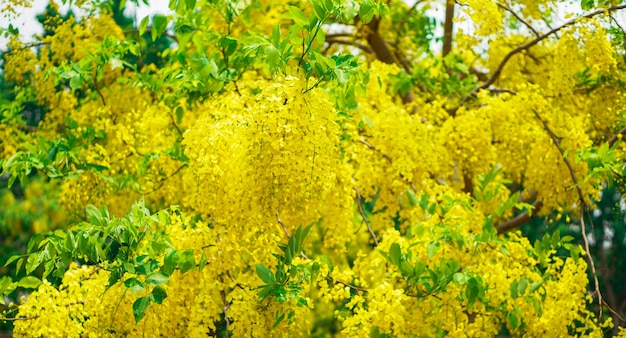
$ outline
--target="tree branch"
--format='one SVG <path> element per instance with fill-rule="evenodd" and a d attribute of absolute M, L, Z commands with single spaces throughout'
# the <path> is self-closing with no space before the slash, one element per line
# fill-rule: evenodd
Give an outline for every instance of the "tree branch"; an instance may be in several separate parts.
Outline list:
<path fill-rule="evenodd" d="M 541 35 L 538 31 L 518 14 L 509 7 L 500 3 L 497 3 L 497 6 L 507 11 L 513 15 L 517 20 L 523 24 L 530 30 L 531 30 L 536 37 L 540 37 Z"/>
<path fill-rule="evenodd" d="M 613 136 L 608 140 L 608 144 L 609 148 L 613 147 L 614 144 L 620 139 L 619 135 L 626 135 L 626 126 L 625 126 Z"/>
<path fill-rule="evenodd" d="M 379 243 L 374 232 L 373 231 L 370 223 L 364 212 L 363 208 L 362 207 L 362 199 L 357 187 L 352 188 L 355 190 L 356 194 L 355 199 L 357 203 L 359 212 L 366 224 L 369 232 L 376 246 L 378 246 Z"/>
<path fill-rule="evenodd" d="M 496 229 L 499 235 L 509 231 L 514 230 L 522 226 L 531 220 L 538 212 L 542 208 L 543 204 L 539 201 L 535 201 L 532 208 L 530 217 L 526 211 L 513 218 L 507 221 L 496 226 Z"/>
<path fill-rule="evenodd" d="M 565 150 L 560 146 L 560 141 L 544 120 L 540 116 L 533 108 L 533 112 L 536 117 L 542 124 L 547 133 L 549 134 L 555 145 L 558 149 L 568 169 L 578 194 L 580 207 L 580 219 L 582 235 L 586 253 L 595 283 L 595 291 L 598 295 L 599 311 L 599 318 L 602 319 L 602 305 L 603 301 L 599 286 L 595 264 L 592 257 L 587 237 L 584 216 L 586 205 L 583 194 L 573 168 L 571 164 L 565 155 Z"/>
<path fill-rule="evenodd" d="M 25 45 L 22 47 L 8 50 L 4 51 L 0 51 L 0 54 L 10 54 L 14 52 L 32 48 L 52 44 L 49 42 L 37 42 L 39 43 L 34 43 L 26 45 Z"/>
<path fill-rule="evenodd" d="M 325 49 L 328 50 L 333 44 L 337 44 L 348 45 L 356 47 L 362 50 L 367 53 L 371 53 L 374 51 L 368 46 L 355 41 L 351 41 L 343 39 L 336 37 L 330 37 L 332 38 L 327 37 L 325 42 L 329 44 L 329 46 Z"/>
<path fill-rule="evenodd" d="M 382 38 L 378 30 L 380 22 L 380 18 L 374 17 L 371 22 L 367 25 L 369 29 L 366 39 L 371 47 L 378 60 L 384 63 L 391 64 L 396 64 L 397 62 L 389 48 L 386 41 Z M 402 96 L 402 100 L 404 104 L 406 104 L 414 101 L 413 95 L 411 91 L 408 91 L 407 94 Z"/>
<path fill-rule="evenodd" d="M 444 27 L 444 38 L 442 52 L 442 57 L 446 57 L 451 51 L 452 46 L 453 30 L 453 23 L 455 4 L 454 0 L 447 0 L 446 7 Z"/>

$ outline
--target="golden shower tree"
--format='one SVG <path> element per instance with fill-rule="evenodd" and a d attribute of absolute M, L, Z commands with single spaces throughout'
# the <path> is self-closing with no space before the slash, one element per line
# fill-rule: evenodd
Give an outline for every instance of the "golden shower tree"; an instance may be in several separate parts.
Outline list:
<path fill-rule="evenodd" d="M 0 277 L 0 291 L 9 299 L 28 294 L 7 306 L 2 321 L 12 322 L 17 336 L 262 336 L 271 335 L 416 336 L 493 336 L 499 334 L 538 336 L 602 335 L 614 326 L 585 240 L 580 243 L 555 231 L 532 245 L 517 229 L 535 215 L 573 215 L 571 222 L 586 234 L 587 216 L 603 187 L 620 181 L 624 172 L 625 95 L 624 33 L 616 16 L 626 7 L 613 1 L 581 1 L 583 10 L 569 15 L 554 1 L 521 0 L 410 1 L 338 0 L 279 1 L 271 0 L 170 0 L 171 13 L 143 19 L 134 29 L 122 28 L 113 20 L 111 3 L 90 0 L 74 2 L 84 12 L 79 18 L 47 15 L 44 35 L 26 44 L 12 25 L 2 33 L 11 40 L 3 54 L 3 81 L 14 88 L 0 104 L 0 161 L 6 186 L 22 188 L 22 198 L 3 188 L 3 204 L 17 210 L 46 210 L 26 248 L 3 263 L 18 273 Z M 147 43 L 166 36 L 173 44 L 158 55 L 159 63 L 144 62 Z M 3 13 L 11 21 L 25 1 L 7 1 Z M 436 8 L 446 15 L 436 20 Z"/>

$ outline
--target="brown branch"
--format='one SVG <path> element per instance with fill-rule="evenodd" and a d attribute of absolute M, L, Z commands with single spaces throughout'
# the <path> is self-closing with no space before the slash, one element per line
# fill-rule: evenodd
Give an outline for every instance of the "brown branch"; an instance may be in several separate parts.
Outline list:
<path fill-rule="evenodd" d="M 24 125 L 20 125 L 16 127 L 21 130 L 33 132 L 37 131 L 37 127 L 35 126 Z"/>
<path fill-rule="evenodd" d="M 393 159 L 388 155 L 382 152 L 374 146 L 366 141 L 362 139 L 358 141 L 363 144 L 369 148 L 370 149 L 378 153 L 390 163 L 388 164 L 393 164 Z M 400 173 L 399 175 L 406 184 L 410 186 L 411 189 L 415 192 L 417 192 L 417 188 L 415 186 L 412 182 L 408 181 L 404 175 Z"/>
<path fill-rule="evenodd" d="M 106 106 L 106 102 L 104 97 L 97 84 L 97 79 L 95 75 L 93 78 L 93 82 L 94 88 L 97 93 L 99 96 L 101 100 L 103 105 Z M 96 74 L 97 76 L 97 72 L 96 70 Z"/>
<path fill-rule="evenodd" d="M 376 17 L 367 25 L 369 29 L 366 39 L 371 47 L 378 60 L 384 63 L 391 64 L 396 64 L 397 62 L 389 48 L 387 43 L 381 36 L 378 30 L 380 22 L 380 18 Z M 409 90 L 402 98 L 403 103 L 406 104 L 414 101 L 413 93 Z M 416 109 L 414 109 L 414 113 Z"/>
<path fill-rule="evenodd" d="M 348 45 L 356 47 L 362 50 L 367 53 L 371 53 L 374 51 L 368 46 L 355 41 L 351 41 L 339 38 L 329 38 L 327 37 L 325 41 L 330 45 L 324 50 L 328 50 L 333 44 L 337 44 Z"/>
<path fill-rule="evenodd" d="M 161 35 L 169 38 L 177 43 L 178 43 L 178 40 L 176 36 L 166 33 L 168 32 L 163 32 Z M 124 31 L 124 32 L 125 35 L 130 34 L 137 34 L 139 37 L 139 30 L 137 29 L 131 29 L 129 30 Z M 144 33 L 151 33 L 153 29 L 149 29 L 149 28 L 145 30 Z"/>
<path fill-rule="evenodd" d="M 622 138 L 618 137 L 621 135 L 626 135 L 626 126 L 625 126 L 613 136 L 608 140 L 608 144 L 609 148 L 613 147 L 616 142 Z"/>
<path fill-rule="evenodd" d="M 171 120 L 173 125 L 177 131 L 180 137 L 181 136 L 182 138 L 183 134 L 183 133 L 179 126 L 177 124 L 171 111 L 168 111 L 168 114 Z"/>
<path fill-rule="evenodd" d="M 376 246 L 378 246 L 379 243 L 374 232 L 373 231 L 370 223 L 367 217 L 364 212 L 362 205 L 362 199 L 357 187 L 352 188 L 355 190 L 356 194 L 355 199 L 357 203 L 359 212 L 366 224 L 369 232 Z"/>
<path fill-rule="evenodd" d="M 493 73 L 485 82 L 473 89 L 470 93 L 463 97 L 457 106 L 448 111 L 451 116 L 455 116 L 458 109 L 472 98 L 476 96 L 479 91 L 487 88 L 497 80 L 501 74 L 505 66 L 512 57 L 521 52 L 527 50 L 540 42 L 564 28 L 572 25 L 582 18 L 591 18 L 598 15 L 619 10 L 626 8 L 626 4 L 611 7 L 606 9 L 601 9 L 587 14 L 571 20 L 558 27 L 552 29 L 546 33 L 541 35 L 530 41 L 517 47 L 509 52 L 501 61 Z"/>
<path fill-rule="evenodd" d="M 530 221 L 536 215 L 543 205 L 541 201 L 537 201 L 533 203 L 533 207 L 530 217 L 526 211 L 513 218 L 507 221 L 496 226 L 496 230 L 499 235 L 504 233 L 518 228 Z"/>
<path fill-rule="evenodd" d="M 48 42 L 37 42 L 39 43 L 35 43 L 29 44 L 19 48 L 16 48 L 4 51 L 0 51 L 0 54 L 10 54 L 14 52 L 21 51 L 23 50 L 41 46 L 45 45 L 49 45 L 52 43 Z"/>
<path fill-rule="evenodd" d="M 277 221 L 281 226 L 288 240 L 289 238 L 290 240 L 291 236 L 287 228 L 284 224 L 281 219 L 278 211 L 277 210 L 276 215 Z M 300 255 L 303 259 L 307 260 L 311 260 L 303 253 L 305 252 L 300 252 Z"/>
<path fill-rule="evenodd" d="M 226 294 L 224 290 L 220 290 L 220 294 L 223 306 L 222 310 L 224 315 L 225 329 L 225 338 L 229 338 L 229 333 L 228 329 L 230 324 L 230 320 L 228 318 L 227 312 L 230 308 L 230 304 L 227 302 L 226 298 Z"/>
<path fill-rule="evenodd" d="M 623 42 L 625 50 L 626 50 L 626 32 L 624 29 L 614 17 L 610 14 L 609 15 L 609 16 L 616 25 L 618 26 L 622 33 L 623 37 Z M 624 62 L 626 63 L 626 54 L 624 54 L 623 57 Z"/>
<path fill-rule="evenodd" d="M 287 238 L 289 239 L 291 236 L 288 230 L 282 221 L 279 215 L 279 213 L 277 210 L 276 215 L 277 221 L 281 226 Z"/>
<path fill-rule="evenodd" d="M 17 321 L 28 320 L 32 320 L 36 319 L 40 317 L 40 315 L 35 315 L 37 316 L 30 317 L 26 317 L 6 318 L 0 318 L 0 321 L 10 322 Z M 80 301 L 69 303 L 64 306 L 67 307 L 68 307 L 76 305 L 84 304 L 87 302 L 84 300 L 80 300 Z"/>
<path fill-rule="evenodd" d="M 358 292 L 362 292 L 366 293 L 369 291 L 365 289 L 348 283 L 340 280 L 334 279 L 330 276 L 327 277 L 331 282 L 341 284 L 350 288 Z"/>
<path fill-rule="evenodd" d="M 497 6 L 507 11 L 513 15 L 516 19 L 527 27 L 527 28 L 531 30 L 536 37 L 540 37 L 542 35 L 528 22 L 522 17 L 512 9 L 509 7 L 505 5 L 498 3 L 497 2 Z"/>
<path fill-rule="evenodd" d="M 186 167 L 186 164 L 183 164 L 172 173 L 158 182 L 159 185 L 153 189 L 147 192 L 143 192 L 142 194 L 146 195 L 154 192 L 161 188 L 165 183 L 165 181 L 166 181 L 171 178 L 177 174 L 185 167 Z"/>
<path fill-rule="evenodd" d="M 392 158 L 388 155 L 382 152 L 374 146 L 363 139 L 360 139 L 359 142 L 365 145 L 370 149 L 376 152 L 377 152 L 391 164 L 393 164 L 393 162 Z"/>
<path fill-rule="evenodd" d="M 581 229 L 587 258 L 588 258 L 595 284 L 595 291 L 598 295 L 599 311 L 599 318 L 602 319 L 602 305 L 603 301 L 595 266 L 591 253 L 587 237 L 584 216 L 586 205 L 583 194 L 575 174 L 573 167 L 565 155 L 565 150 L 560 146 L 560 141 L 544 120 L 540 116 L 537 111 L 533 110 L 533 112 L 536 117 L 542 124 L 547 133 L 549 134 L 555 145 L 558 149 L 567 167 L 574 184 L 575 188 L 577 191 L 579 199 Z"/>
<path fill-rule="evenodd" d="M 366 39 L 372 48 L 378 60 L 385 63 L 390 64 L 394 64 L 395 60 L 385 41 L 381 36 L 378 31 L 380 20 L 379 18 L 375 17 L 367 26 L 369 29 Z"/>
<path fill-rule="evenodd" d="M 1 321 L 10 322 L 24 320 L 32 320 L 36 319 L 40 317 L 39 315 L 35 315 L 37 316 L 29 317 L 25 317 L 7 318 L 0 318 L 0 323 Z"/>
<path fill-rule="evenodd" d="M 492 93 L 508 93 L 512 95 L 517 95 L 517 92 L 514 91 L 509 89 L 503 88 L 489 88 L 489 91 Z"/>
<path fill-rule="evenodd" d="M 454 0 L 447 0 L 446 7 L 444 27 L 444 37 L 442 53 L 442 57 L 446 57 L 451 51 L 452 47 L 453 29 L 453 25 L 454 13 L 455 5 Z"/>

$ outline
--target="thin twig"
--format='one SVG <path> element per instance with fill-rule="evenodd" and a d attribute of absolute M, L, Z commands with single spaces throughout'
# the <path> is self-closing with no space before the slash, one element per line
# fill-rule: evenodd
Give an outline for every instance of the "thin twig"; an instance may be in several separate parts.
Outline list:
<path fill-rule="evenodd" d="M 186 164 L 183 164 L 172 173 L 158 182 L 158 186 L 151 190 L 146 192 L 141 193 L 144 195 L 146 195 L 155 192 L 163 186 L 167 180 L 171 178 L 180 172 L 183 168 L 187 166 Z"/>
<path fill-rule="evenodd" d="M 376 246 L 379 244 L 375 234 L 372 229 L 371 225 L 367 217 L 364 212 L 362 205 L 362 199 L 357 187 L 352 188 L 355 190 L 356 194 L 355 199 L 357 203 L 360 215 L 361 215 L 363 219 L 366 223 L 368 230 Z"/>
<path fill-rule="evenodd" d="M 501 61 L 493 73 L 485 82 L 473 89 L 470 93 L 463 97 L 457 106 L 448 111 L 451 116 L 455 116 L 458 109 L 472 98 L 476 96 L 479 91 L 487 88 L 494 83 L 498 79 L 507 63 L 513 56 L 532 47 L 548 37 L 558 32 L 565 27 L 573 25 L 582 18 L 591 18 L 598 15 L 619 10 L 626 8 L 626 4 L 624 5 L 615 6 L 605 9 L 601 9 L 573 19 L 565 23 L 558 27 L 552 29 L 546 33 L 537 37 L 530 41 L 517 47 L 509 52 Z"/>
<path fill-rule="evenodd" d="M 276 215 L 277 221 L 281 226 L 288 240 L 292 237 L 291 236 L 287 228 L 284 224 L 281 219 L 278 211 L 277 210 Z M 304 259 L 307 260 L 311 260 L 303 253 L 305 252 L 300 252 L 300 256 Z"/>
<path fill-rule="evenodd" d="M 613 136 L 608 140 L 608 144 L 609 148 L 613 147 L 614 144 L 620 139 L 619 135 L 626 135 L 626 126 L 625 126 Z"/>
<path fill-rule="evenodd" d="M 10 54 L 14 52 L 32 48 L 41 46 L 45 45 L 49 45 L 52 43 L 48 42 L 37 42 L 39 43 L 34 43 L 26 45 L 22 47 L 12 49 L 4 51 L 0 51 L 0 54 Z"/>
<path fill-rule="evenodd" d="M 101 100 L 103 105 L 106 106 L 106 102 L 104 97 L 99 88 L 97 84 L 97 79 L 95 75 L 93 78 L 93 82 L 94 88 L 97 93 L 99 96 Z M 96 70 L 96 74 L 97 76 L 97 72 Z"/>
<path fill-rule="evenodd" d="M 382 152 L 374 146 L 368 142 L 363 139 L 360 139 L 359 142 L 363 144 L 369 148 L 370 149 L 378 153 L 390 163 L 388 164 L 393 164 L 393 159 L 388 155 Z M 409 185 L 414 192 L 417 192 L 417 189 L 413 183 L 406 179 L 404 175 L 400 173 L 399 175 L 406 184 Z"/>
<path fill-rule="evenodd" d="M 522 17 L 512 9 L 509 7 L 505 5 L 498 3 L 497 2 L 497 6 L 507 11 L 512 14 L 515 18 L 527 27 L 527 28 L 531 30 L 536 37 L 540 37 L 541 35 L 533 26 Z"/>
<path fill-rule="evenodd" d="M 614 315 L 622 322 L 626 322 L 626 319 L 625 319 L 617 312 L 605 301 L 603 299 L 603 304 L 608 307 L 609 312 L 610 312 Z"/>
<path fill-rule="evenodd" d="M 565 150 L 561 147 L 559 139 L 549 127 L 546 121 L 541 118 L 537 111 L 533 110 L 533 112 L 536 117 L 542 124 L 547 133 L 548 133 L 559 151 L 568 169 L 578 194 L 580 207 L 580 218 L 582 235 L 586 253 L 592 272 L 594 278 L 595 290 L 598 296 L 599 310 L 599 318 L 602 319 L 602 303 L 603 301 L 594 261 L 593 260 L 588 242 L 584 217 L 586 206 L 583 194 L 577 179 L 573 168 L 570 162 L 565 155 Z"/>
<path fill-rule="evenodd" d="M 168 111 L 168 114 L 171 120 L 173 125 L 177 131 L 180 137 L 181 136 L 182 138 L 183 134 L 183 133 L 179 126 L 177 124 L 171 111 Z"/>
<path fill-rule="evenodd" d="M 36 319 L 40 317 L 40 315 L 35 315 L 37 316 L 30 317 L 26 317 L 6 318 L 0 318 L 0 322 L 2 321 L 9 322 L 27 320 L 32 320 Z M 78 301 L 66 304 L 65 307 L 69 307 L 71 306 L 85 304 L 86 302 L 85 300 L 81 300 L 79 301 Z"/>
<path fill-rule="evenodd" d="M 381 156 L 387 160 L 391 165 L 393 162 L 392 158 L 388 155 L 382 152 L 374 146 L 363 139 L 360 139 L 359 142 L 365 145 L 370 149 L 381 154 Z"/>
<path fill-rule="evenodd" d="M 622 26 L 620 24 L 610 13 L 609 16 L 612 20 L 620 29 L 622 31 L 624 48 L 626 49 L 626 32 Z M 623 58 L 626 63 L 626 53 L 623 57 Z"/>
<path fill-rule="evenodd" d="M 29 317 L 25 317 L 7 318 L 0 318 L 0 322 L 5 321 L 5 322 L 9 322 L 25 320 L 32 320 L 36 319 L 40 317 L 38 314 L 37 316 Z"/>
<path fill-rule="evenodd" d="M 230 306 L 226 299 L 226 294 L 224 290 L 221 290 L 220 293 L 223 306 L 222 310 L 224 315 L 225 329 L 225 337 L 228 338 L 229 336 L 229 329 L 230 321 L 228 318 L 227 311 L 229 310 Z"/>
<path fill-rule="evenodd" d="M 358 292 L 362 292 L 366 293 L 369 291 L 365 289 L 348 283 L 340 280 L 335 279 L 330 276 L 327 277 L 331 282 L 341 284 L 350 288 Z"/>
<path fill-rule="evenodd" d="M 287 238 L 289 239 L 291 236 L 288 230 L 284 224 L 281 219 L 278 211 L 277 210 L 276 215 L 277 221 L 281 226 Z"/>

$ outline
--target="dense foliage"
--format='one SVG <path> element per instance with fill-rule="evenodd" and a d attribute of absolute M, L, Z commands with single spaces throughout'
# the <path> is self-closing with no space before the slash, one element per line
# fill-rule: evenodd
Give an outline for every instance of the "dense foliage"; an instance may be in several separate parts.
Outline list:
<path fill-rule="evenodd" d="M 136 27 L 122 14 L 126 1 L 77 0 L 81 15 L 59 15 L 59 5 L 52 1 L 42 18 L 45 34 L 26 44 L 12 25 L 1 32 L 11 41 L 3 52 L 0 111 L 1 217 L 3 275 L 0 279 L 4 320 L 17 336 L 262 336 L 271 335 L 414 336 L 599 336 L 626 332 L 619 329 L 622 288 L 615 288 L 601 267 L 620 277 L 624 260 L 607 262 L 607 254 L 624 246 L 623 185 L 624 166 L 626 35 L 615 15 L 626 8 L 615 0 L 581 1 L 582 11 L 561 17 L 563 7 L 551 0 L 493 1 L 489 0 L 443 1 L 306 0 L 289 2 L 269 0 L 170 0 L 171 14 L 144 18 Z M 27 0 L 3 3 L 5 18 L 12 21 Z M 616 209 L 615 222 L 599 222 Z M 433 14 L 433 8 L 445 9 L 445 19 Z M 536 217 L 559 226 L 547 228 Z"/>

